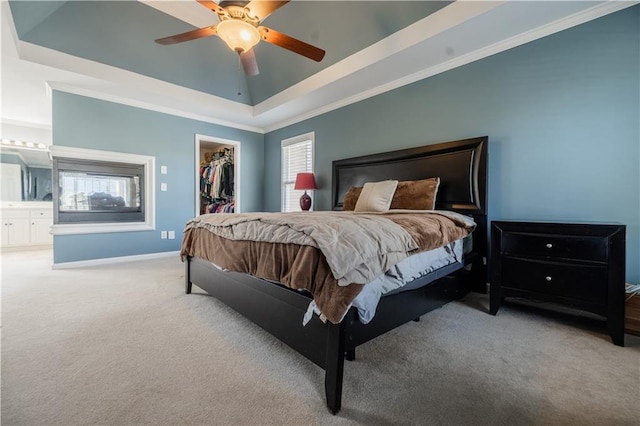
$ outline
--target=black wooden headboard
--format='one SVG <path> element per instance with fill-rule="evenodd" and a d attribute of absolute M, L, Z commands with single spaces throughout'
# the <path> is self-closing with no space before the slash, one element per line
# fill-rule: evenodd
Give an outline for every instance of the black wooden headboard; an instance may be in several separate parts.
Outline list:
<path fill-rule="evenodd" d="M 473 238 L 475 251 L 486 260 L 488 248 L 487 241 L 487 167 L 488 137 L 484 136 L 470 139 L 435 144 L 414 148 L 333 161 L 332 166 L 332 210 L 342 210 L 342 202 L 345 194 L 351 186 L 361 186 L 365 183 L 393 179 L 401 181 L 441 177 L 436 199 L 436 209 L 456 211 L 473 217 L 477 225 Z"/>
<path fill-rule="evenodd" d="M 486 214 L 487 186 L 487 175 L 486 170 L 488 137 L 476 138 L 430 145 L 414 148 L 333 161 L 332 192 L 332 202 L 333 210 L 341 210 L 345 192 L 352 186 L 361 186 L 365 183 L 393 179 L 402 181 L 423 179 L 431 177 L 440 177 L 441 182 L 438 191 L 435 208 L 458 211 L 468 214 Z"/>

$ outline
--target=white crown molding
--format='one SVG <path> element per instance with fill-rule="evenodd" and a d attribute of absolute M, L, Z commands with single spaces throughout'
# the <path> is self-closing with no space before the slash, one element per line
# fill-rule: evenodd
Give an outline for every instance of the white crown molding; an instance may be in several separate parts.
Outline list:
<path fill-rule="evenodd" d="M 431 38 L 501 5 L 505 1 L 485 2 L 461 2 L 457 1 L 412 24 L 319 72 L 312 76 L 280 92 L 268 99 L 256 105 L 254 109 L 257 117 L 297 99 L 302 95 L 310 94 L 319 90 L 331 83 L 342 79 L 395 54 L 410 48 L 427 39 Z"/>
<path fill-rule="evenodd" d="M 11 125 L 25 127 L 34 128 L 51 131 L 52 129 L 51 124 L 45 123 L 40 123 L 28 121 L 17 119 L 13 119 L 9 117 L 2 117 L 1 122 L 2 125 Z"/>
<path fill-rule="evenodd" d="M 48 85 L 54 89 L 157 111 L 189 118 L 199 117 L 198 120 L 254 132 L 263 133 L 261 128 L 247 124 L 253 115 L 253 107 L 192 89 L 163 81 L 118 68 L 19 40 L 16 46 L 21 59 L 88 77 L 79 83 L 47 81 Z"/>
<path fill-rule="evenodd" d="M 587 9 L 501 41 L 417 72 L 361 92 L 305 113 L 263 126 L 266 133 L 280 129 L 358 102 L 415 82 L 450 70 L 485 58 L 546 36 L 556 33 L 632 6 L 639 3 L 640 1 L 610 1 L 598 4 Z"/>
<path fill-rule="evenodd" d="M 49 89 L 102 100 L 129 106 L 167 114 L 223 126 L 258 133 L 264 133 L 264 129 L 235 122 L 217 119 L 207 115 L 199 114 L 146 101 L 119 96 L 105 92 L 81 87 L 77 85 L 54 82 L 47 81 Z"/>
<path fill-rule="evenodd" d="M 640 1 L 593 1 L 593 6 L 587 8 L 514 35 L 508 35 L 479 48 L 466 52 L 459 48 L 461 54 L 452 58 L 444 57 L 412 67 L 406 59 L 425 49 L 425 58 L 436 40 L 461 29 L 479 19 L 494 19 L 499 27 L 505 26 L 504 10 L 515 5 L 535 4 L 535 2 L 503 1 L 459 0 L 423 19 L 258 104 L 254 107 L 103 64 L 17 40 L 16 49 L 20 59 L 70 72 L 81 78 L 62 81 L 49 80 L 48 85 L 53 89 L 80 95 L 261 134 L 279 129 L 469 63 L 637 4 Z M 180 19 L 190 23 L 189 12 Z M 575 5 L 578 10 L 581 2 L 560 2 Z M 376 73 L 387 75 L 386 79 L 381 79 Z M 3 12 L 9 6 L 3 4 Z M 146 4 L 149 0 L 139 0 Z"/>

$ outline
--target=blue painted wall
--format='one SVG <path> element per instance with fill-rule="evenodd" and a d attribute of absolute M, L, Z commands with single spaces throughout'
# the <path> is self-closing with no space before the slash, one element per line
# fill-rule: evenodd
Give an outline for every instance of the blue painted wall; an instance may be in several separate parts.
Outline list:
<path fill-rule="evenodd" d="M 263 135 L 108 102 L 61 92 L 53 91 L 53 143 L 57 145 L 156 156 L 156 231 L 62 236 L 54 236 L 54 263 L 143 254 L 179 250 L 184 223 L 194 215 L 195 197 L 195 173 L 193 169 L 195 156 L 195 134 L 199 134 L 241 141 L 242 167 L 239 194 L 242 211 L 253 211 L 262 210 L 262 186 L 264 155 Z M 176 240 L 160 240 L 160 230 L 176 230 Z M 168 175 L 160 175 L 160 165 L 168 166 Z M 168 191 L 160 192 L 160 182 L 167 182 Z"/>
<path fill-rule="evenodd" d="M 18 164 L 26 168 L 26 166 L 18 154 L 4 153 L 0 153 L 0 163 L 13 164 Z"/>
<path fill-rule="evenodd" d="M 489 135 L 489 218 L 579 221 L 615 221 L 627 224 L 627 281 L 640 283 L 640 7 L 636 6 L 511 50 L 273 132 L 265 135 L 265 209 L 277 211 L 280 205 L 280 143 L 283 139 L 315 130 L 315 165 L 320 189 L 315 196 L 318 209 L 330 209 L 331 161 L 339 159 L 483 135 Z"/>

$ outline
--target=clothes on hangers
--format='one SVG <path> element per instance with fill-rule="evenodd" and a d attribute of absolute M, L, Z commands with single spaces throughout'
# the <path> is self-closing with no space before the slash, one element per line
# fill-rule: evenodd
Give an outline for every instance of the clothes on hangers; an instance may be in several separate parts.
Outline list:
<path fill-rule="evenodd" d="M 231 202 L 215 202 L 209 205 L 207 211 L 207 213 L 234 213 L 234 210 L 235 204 L 232 200 Z"/>
<path fill-rule="evenodd" d="M 200 168 L 200 192 L 211 198 L 233 197 L 234 177 L 234 167 L 233 162 L 227 155 L 219 159 L 214 160 Z"/>
<path fill-rule="evenodd" d="M 234 197 L 234 176 L 233 149 L 226 148 L 211 156 L 209 162 L 201 166 L 199 171 L 200 177 L 200 186 L 201 202 L 202 206 L 201 213 L 233 212 L 234 208 L 233 195 Z"/>

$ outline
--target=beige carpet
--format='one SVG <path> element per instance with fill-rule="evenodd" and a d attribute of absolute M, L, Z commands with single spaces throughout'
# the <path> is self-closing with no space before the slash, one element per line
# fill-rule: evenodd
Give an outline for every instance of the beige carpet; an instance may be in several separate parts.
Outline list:
<path fill-rule="evenodd" d="M 474 294 L 426 315 L 420 323 L 410 323 L 358 348 L 357 360 L 345 364 L 343 409 L 336 417 L 329 414 L 324 404 L 323 371 L 214 299 L 202 294 L 183 294 L 183 266 L 177 257 L 56 271 L 50 269 L 51 253 L 40 251 L 2 253 L 2 424 L 50 425 L 201 424 L 460 424 L 529 425 L 568 424 L 592 425 L 638 424 L 640 419 L 640 339 L 627 335 L 627 348 L 613 346 L 600 323 L 544 313 L 512 304 L 504 306 L 496 317 L 487 314 L 487 296 Z"/>

